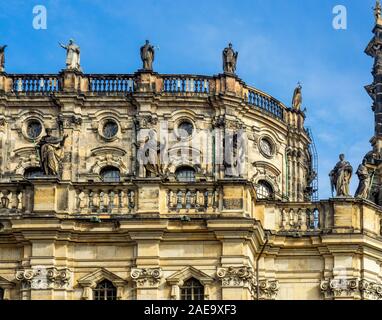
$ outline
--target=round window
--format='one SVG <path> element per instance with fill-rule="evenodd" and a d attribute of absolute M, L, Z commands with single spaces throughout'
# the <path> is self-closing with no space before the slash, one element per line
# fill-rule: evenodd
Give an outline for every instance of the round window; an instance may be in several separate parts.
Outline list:
<path fill-rule="evenodd" d="M 178 133 L 179 137 L 183 139 L 188 137 L 192 136 L 194 128 L 192 123 L 188 121 L 184 121 L 180 123 L 178 127 Z"/>
<path fill-rule="evenodd" d="M 272 157 L 273 153 L 273 148 L 271 142 L 267 139 L 261 139 L 260 144 L 260 149 L 263 154 L 268 157 Z"/>
<path fill-rule="evenodd" d="M 42 127 L 41 123 L 37 120 L 32 120 L 28 123 L 27 128 L 27 134 L 29 138 L 34 139 L 35 139 L 40 136 L 40 135 L 42 131 Z"/>
<path fill-rule="evenodd" d="M 107 120 L 103 127 L 103 135 L 107 138 L 109 139 L 112 138 L 117 135 L 118 131 L 118 126 L 116 122 L 112 120 Z"/>

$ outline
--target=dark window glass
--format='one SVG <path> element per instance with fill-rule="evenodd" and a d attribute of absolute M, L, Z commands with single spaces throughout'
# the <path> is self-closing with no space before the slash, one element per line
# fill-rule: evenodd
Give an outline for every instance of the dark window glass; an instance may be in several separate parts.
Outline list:
<path fill-rule="evenodd" d="M 27 134 L 29 138 L 34 139 L 41 135 L 42 130 L 42 126 L 40 122 L 36 120 L 33 120 L 29 122 L 27 128 Z"/>
<path fill-rule="evenodd" d="M 119 169 L 112 167 L 107 167 L 101 171 L 101 176 L 103 181 L 106 182 L 120 182 L 120 173 Z"/>
<path fill-rule="evenodd" d="M 256 190 L 257 195 L 257 199 L 273 199 L 273 189 L 271 185 L 267 182 L 263 180 L 260 180 L 257 185 Z"/>
<path fill-rule="evenodd" d="M 4 298 L 4 289 L 0 288 L 0 300 L 3 300 Z"/>
<path fill-rule="evenodd" d="M 116 300 L 117 298 L 117 292 L 116 288 L 111 282 L 107 280 L 104 280 L 97 284 L 97 285 L 95 289 L 94 290 L 94 300 Z"/>
<path fill-rule="evenodd" d="M 193 168 L 183 167 L 184 168 L 179 168 L 176 172 L 176 176 L 179 182 L 194 182 L 195 180 L 195 171 Z"/>
<path fill-rule="evenodd" d="M 197 280 L 193 278 L 189 279 L 189 281 L 188 279 L 180 289 L 181 291 L 181 300 L 204 300 L 204 288 L 202 284 Z"/>
<path fill-rule="evenodd" d="M 106 122 L 103 128 L 103 133 L 106 138 L 111 138 L 115 136 L 118 132 L 118 126 L 116 122 L 110 120 Z"/>
<path fill-rule="evenodd" d="M 181 139 L 182 138 L 186 138 L 192 135 L 194 129 L 192 123 L 188 121 L 183 121 L 178 127 L 178 133 Z"/>
<path fill-rule="evenodd" d="M 40 177 L 44 175 L 44 173 L 42 169 L 38 167 L 33 167 L 35 168 L 29 168 L 25 170 L 24 174 L 24 178 L 28 179 L 29 178 Z"/>

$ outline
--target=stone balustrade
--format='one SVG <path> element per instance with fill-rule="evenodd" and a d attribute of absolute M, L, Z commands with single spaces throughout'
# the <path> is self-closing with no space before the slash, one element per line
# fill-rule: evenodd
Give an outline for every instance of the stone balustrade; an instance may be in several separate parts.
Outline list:
<path fill-rule="evenodd" d="M 102 184 L 104 185 L 80 186 L 75 186 L 75 200 L 73 212 L 77 214 L 129 214 L 134 213 L 136 206 L 136 192 L 133 188 L 126 186 L 115 186 Z"/>
<path fill-rule="evenodd" d="M 88 78 L 89 87 L 88 88 L 89 92 L 105 93 L 112 92 L 124 92 L 122 93 L 134 92 L 135 87 L 135 83 L 134 76 L 126 74 L 125 75 L 115 74 L 90 74 L 84 76 Z"/>
<path fill-rule="evenodd" d="M 162 91 L 166 93 L 197 93 L 201 94 L 203 93 L 208 94 L 210 91 L 210 82 L 211 78 L 205 76 L 183 75 L 162 75 L 163 81 L 163 86 Z"/>
<path fill-rule="evenodd" d="M 0 187 L 0 213 L 21 213 L 26 212 L 30 208 L 32 203 L 28 197 L 29 193 L 23 185 L 13 186 L 2 184 Z"/>
<path fill-rule="evenodd" d="M 169 212 L 184 214 L 214 213 L 218 213 L 220 201 L 221 196 L 219 190 L 213 187 L 195 187 L 189 186 L 187 187 L 172 187 L 167 190 L 167 207 Z"/>
<path fill-rule="evenodd" d="M 57 92 L 61 90 L 61 79 L 58 75 L 40 74 L 15 74 L 10 76 L 12 83 L 12 91 L 17 94 L 18 93 L 25 93 L 29 94 L 33 93 L 48 93 Z"/>
<path fill-rule="evenodd" d="M 238 78 L 231 78 L 229 82 L 226 75 L 213 76 L 174 74 L 159 74 L 153 73 L 149 78 L 145 77 L 143 79 L 139 72 L 135 74 L 89 74 L 61 72 L 60 74 L 5 74 L 0 75 L 0 92 L 31 95 L 36 94 L 50 94 L 75 91 L 94 93 L 98 95 L 103 95 L 119 93 L 136 93 L 142 88 L 146 88 L 142 81 L 149 79 L 149 88 L 157 93 L 162 93 L 168 95 L 174 95 L 185 94 L 209 96 L 219 94 L 232 93 L 253 109 L 264 113 L 280 121 L 285 122 L 287 118 L 286 113 L 289 109 L 276 99 L 252 87 L 248 86 Z"/>
<path fill-rule="evenodd" d="M 285 108 L 280 102 L 256 89 L 252 88 L 248 88 L 248 92 L 247 101 L 251 106 L 254 106 L 264 113 L 264 111 L 270 115 L 280 120 L 284 121 L 284 112 Z"/>

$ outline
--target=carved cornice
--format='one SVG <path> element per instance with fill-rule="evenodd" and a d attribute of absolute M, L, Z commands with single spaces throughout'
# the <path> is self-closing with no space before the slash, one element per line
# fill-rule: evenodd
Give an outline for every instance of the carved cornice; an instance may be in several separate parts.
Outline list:
<path fill-rule="evenodd" d="M 162 277 L 162 272 L 161 268 L 143 268 L 141 269 L 135 268 L 131 270 L 131 277 L 134 282 L 136 282 L 137 287 L 144 287 L 148 286 L 150 287 L 157 286 L 159 283 Z"/>
<path fill-rule="evenodd" d="M 322 292 L 326 299 L 334 298 L 349 297 L 370 300 L 382 300 L 382 284 L 378 284 L 375 282 L 369 281 L 364 279 L 360 280 L 357 278 L 349 278 L 347 279 L 329 279 L 321 281 L 320 288 Z"/>

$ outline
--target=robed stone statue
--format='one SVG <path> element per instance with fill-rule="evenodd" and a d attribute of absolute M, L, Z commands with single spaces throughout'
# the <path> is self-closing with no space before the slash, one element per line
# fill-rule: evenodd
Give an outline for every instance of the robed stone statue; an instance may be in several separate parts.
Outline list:
<path fill-rule="evenodd" d="M 360 164 L 356 173 L 359 179 L 359 184 L 354 197 L 366 199 L 368 198 L 369 187 L 370 185 L 370 175 L 367 167 L 366 166 L 366 159 L 364 159 L 362 163 L 363 164 Z"/>
<path fill-rule="evenodd" d="M 5 48 L 8 46 L 6 45 L 2 46 L 0 46 L 0 72 L 4 72 L 5 70 Z"/>
<path fill-rule="evenodd" d="M 45 174 L 49 176 L 58 176 L 59 172 L 60 165 L 62 162 L 64 155 L 64 147 L 65 141 L 68 136 L 69 135 L 65 135 L 61 138 L 56 137 L 52 136 L 52 129 L 47 128 L 46 131 L 46 136 L 42 137 L 38 144 L 40 152 L 40 158 L 41 166 Z"/>
<path fill-rule="evenodd" d="M 152 71 L 153 69 L 153 63 L 155 56 L 155 52 L 154 48 L 149 42 L 149 40 L 146 40 L 145 45 L 142 46 L 140 50 L 142 62 L 143 62 L 143 70 L 147 70 Z"/>
<path fill-rule="evenodd" d="M 353 171 L 353 169 L 349 162 L 345 160 L 345 155 L 341 154 L 339 157 L 340 161 L 336 165 L 329 175 L 330 177 L 332 192 L 335 188 L 337 197 L 343 197 L 350 196 L 349 187 L 351 178 Z"/>
<path fill-rule="evenodd" d="M 232 45 L 233 44 L 229 43 L 228 47 L 223 50 L 223 69 L 225 73 L 229 73 L 234 74 L 236 71 L 237 60 L 238 56 L 238 52 L 235 52 L 232 47 Z"/>
<path fill-rule="evenodd" d="M 73 39 L 70 39 L 68 45 L 65 45 L 61 43 L 58 44 L 63 48 L 66 49 L 67 53 L 66 58 L 66 69 L 69 70 L 73 70 L 82 71 L 80 65 L 80 47 L 76 44 L 75 44 Z"/>
<path fill-rule="evenodd" d="M 299 83 L 298 85 L 295 89 L 293 95 L 292 104 L 292 108 L 299 111 L 301 109 L 302 103 L 302 87 Z"/>
<path fill-rule="evenodd" d="M 138 150 L 138 154 L 137 158 L 144 167 L 146 172 L 146 177 L 157 177 L 162 176 L 164 172 L 163 173 L 162 167 L 160 163 L 160 153 L 165 149 L 165 144 L 161 144 L 157 139 L 156 133 L 154 130 L 150 130 L 143 146 L 143 147 Z"/>

